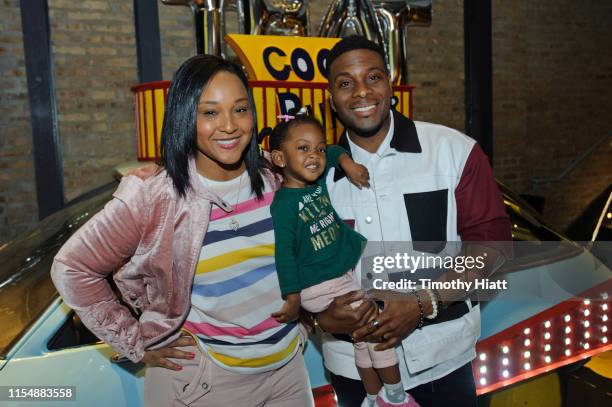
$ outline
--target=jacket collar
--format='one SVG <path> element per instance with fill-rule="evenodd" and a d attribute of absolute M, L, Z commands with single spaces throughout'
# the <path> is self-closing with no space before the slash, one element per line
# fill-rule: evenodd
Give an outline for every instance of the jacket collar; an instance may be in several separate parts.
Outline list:
<path fill-rule="evenodd" d="M 408 153 L 421 153 L 422 149 L 418 137 L 415 125 L 413 121 L 395 110 L 392 110 L 394 125 L 390 146 L 399 152 Z M 350 145 L 348 140 L 347 131 L 344 131 L 338 143 L 339 146 L 350 152 Z M 340 168 L 336 168 L 334 174 L 334 183 L 346 176 L 345 172 Z"/>

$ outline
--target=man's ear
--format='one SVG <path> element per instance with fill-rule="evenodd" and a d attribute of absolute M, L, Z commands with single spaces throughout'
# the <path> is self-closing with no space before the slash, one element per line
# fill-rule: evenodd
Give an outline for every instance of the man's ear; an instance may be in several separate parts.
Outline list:
<path fill-rule="evenodd" d="M 286 166 L 285 158 L 283 152 L 279 150 L 272 150 L 270 154 L 270 156 L 272 163 L 278 167 L 283 168 Z"/>
<path fill-rule="evenodd" d="M 332 111 L 336 112 L 336 110 L 335 105 L 333 99 L 333 97 L 330 93 L 329 97 L 329 101 L 330 105 Z"/>

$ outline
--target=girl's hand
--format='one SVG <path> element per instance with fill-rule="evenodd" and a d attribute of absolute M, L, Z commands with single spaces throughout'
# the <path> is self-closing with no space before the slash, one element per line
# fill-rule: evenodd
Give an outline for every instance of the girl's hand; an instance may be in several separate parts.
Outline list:
<path fill-rule="evenodd" d="M 300 307 L 300 294 L 288 294 L 285 302 L 280 310 L 271 314 L 271 317 L 275 318 L 278 322 L 283 323 L 287 323 L 295 320 L 298 318 Z"/>
<path fill-rule="evenodd" d="M 181 359 L 194 359 L 195 355 L 194 353 L 182 351 L 177 347 L 193 346 L 195 345 L 195 341 L 193 337 L 189 335 L 185 335 L 180 337 L 163 348 L 146 351 L 141 361 L 148 366 L 155 367 L 162 367 L 171 370 L 178 371 L 182 370 L 182 366 L 169 360 L 168 358 Z"/>
<path fill-rule="evenodd" d="M 341 160 L 339 162 L 342 168 L 345 172 L 349 180 L 356 186 L 360 189 L 363 187 L 370 187 L 369 180 L 370 179 L 368 169 L 364 166 L 355 162 L 347 155 L 343 155 Z"/>

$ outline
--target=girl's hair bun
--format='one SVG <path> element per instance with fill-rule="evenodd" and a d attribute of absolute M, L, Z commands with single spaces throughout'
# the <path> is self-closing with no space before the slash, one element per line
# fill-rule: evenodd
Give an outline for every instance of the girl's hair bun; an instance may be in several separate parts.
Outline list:
<path fill-rule="evenodd" d="M 305 106 L 298 109 L 296 108 L 289 109 L 289 114 L 295 116 L 296 118 L 299 117 L 312 117 L 312 111 L 311 106 Z"/>

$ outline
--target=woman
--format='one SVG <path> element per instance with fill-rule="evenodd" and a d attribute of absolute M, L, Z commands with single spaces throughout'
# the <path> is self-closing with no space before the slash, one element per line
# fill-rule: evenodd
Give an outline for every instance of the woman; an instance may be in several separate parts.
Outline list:
<path fill-rule="evenodd" d="M 274 266 L 274 239 L 269 207 L 278 182 L 267 168 L 257 145 L 254 107 L 246 78 L 240 68 L 219 58 L 207 55 L 190 58 L 177 71 L 170 87 L 162 131 L 161 168 L 124 177 L 112 200 L 65 244 L 56 257 L 52 270 L 52 278 L 64 300 L 96 335 L 134 362 L 142 361 L 148 365 L 145 378 L 145 404 L 164 406 L 186 405 L 285 406 L 312 405 L 312 396 L 300 349 L 302 338 L 297 324 L 282 324 L 269 317 L 282 303 Z M 105 278 L 112 275 L 125 302 L 140 314 L 137 318 L 126 306 L 118 302 Z"/>

